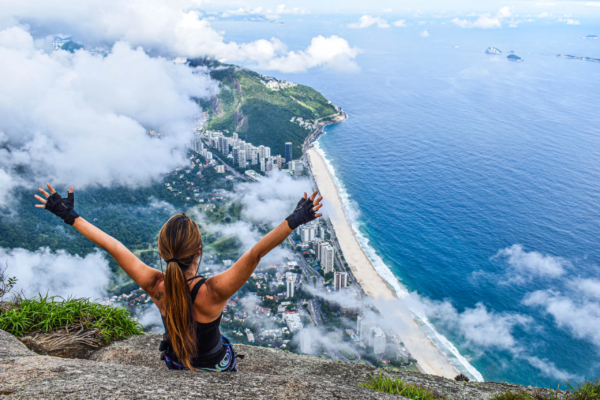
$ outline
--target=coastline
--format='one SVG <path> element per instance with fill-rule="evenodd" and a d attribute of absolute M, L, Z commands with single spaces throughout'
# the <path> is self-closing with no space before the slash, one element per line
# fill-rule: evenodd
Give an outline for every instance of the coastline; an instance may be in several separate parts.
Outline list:
<path fill-rule="evenodd" d="M 360 244 L 347 217 L 337 188 L 324 159 L 311 145 L 305 152 L 315 182 L 320 192 L 329 204 L 329 217 L 337 236 L 340 247 L 349 266 L 357 282 L 368 296 L 376 300 L 381 300 L 377 306 L 382 314 L 389 315 L 392 307 L 395 318 L 401 320 L 403 327 L 402 332 L 398 332 L 408 350 L 417 361 L 419 367 L 422 372 L 452 379 L 460 373 L 425 333 L 408 309 L 399 306 L 391 307 L 386 306 L 391 301 L 397 300 L 398 296 L 387 281 L 382 278 Z"/>

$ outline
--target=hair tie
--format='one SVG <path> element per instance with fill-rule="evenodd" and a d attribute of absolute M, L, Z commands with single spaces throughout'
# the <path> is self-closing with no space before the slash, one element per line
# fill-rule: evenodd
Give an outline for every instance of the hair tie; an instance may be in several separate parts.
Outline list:
<path fill-rule="evenodd" d="M 166 261 L 167 263 L 168 264 L 172 262 L 173 262 L 177 263 L 181 268 L 181 264 L 180 261 L 176 258 L 172 258 Z"/>

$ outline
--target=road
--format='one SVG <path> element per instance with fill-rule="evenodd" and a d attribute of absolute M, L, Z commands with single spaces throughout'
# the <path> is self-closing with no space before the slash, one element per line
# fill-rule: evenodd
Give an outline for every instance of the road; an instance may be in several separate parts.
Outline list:
<path fill-rule="evenodd" d="M 341 112 L 324 117 L 320 118 L 315 121 L 315 126 L 317 127 L 305 140 L 303 146 L 303 154 L 305 154 L 312 141 L 314 141 L 316 137 L 317 136 L 323 132 L 323 127 L 319 127 L 319 121 L 328 118 L 339 116 L 339 115 L 344 112 L 342 110 Z"/>
<path fill-rule="evenodd" d="M 308 272 L 308 271 L 312 272 L 317 279 L 317 287 L 320 287 L 324 285 L 324 280 L 322 276 L 313 268 L 307 263 L 303 256 L 296 253 L 296 243 L 294 243 L 292 239 L 288 237 L 287 241 L 293 251 L 298 263 L 307 279 L 308 282 L 313 282 L 312 278 Z"/>

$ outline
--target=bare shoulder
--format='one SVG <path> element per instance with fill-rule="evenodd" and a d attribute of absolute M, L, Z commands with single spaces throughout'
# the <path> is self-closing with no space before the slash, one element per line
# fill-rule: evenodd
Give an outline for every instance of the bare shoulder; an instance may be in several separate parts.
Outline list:
<path fill-rule="evenodd" d="M 220 299 L 218 295 L 215 293 L 214 286 L 214 282 L 213 278 L 208 278 L 200 289 L 196 298 L 194 305 L 197 313 L 196 318 L 197 322 L 206 323 L 211 322 L 220 316 L 222 312 L 227 299 Z"/>

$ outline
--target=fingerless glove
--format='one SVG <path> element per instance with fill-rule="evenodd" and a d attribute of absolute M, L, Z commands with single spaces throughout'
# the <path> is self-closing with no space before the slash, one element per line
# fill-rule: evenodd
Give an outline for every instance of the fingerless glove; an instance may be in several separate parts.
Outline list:
<path fill-rule="evenodd" d="M 79 217 L 77 213 L 74 209 L 74 194 L 69 192 L 67 198 L 62 198 L 61 195 L 56 192 L 48 198 L 46 204 L 45 208 L 62 219 L 65 223 L 69 225 L 73 225 L 75 219 Z"/>
<path fill-rule="evenodd" d="M 308 199 L 302 198 L 298 203 L 296 209 L 286 219 L 290 228 L 293 230 L 299 226 L 307 223 L 316 219 L 315 212 L 313 209 L 314 206 L 312 201 Z"/>

